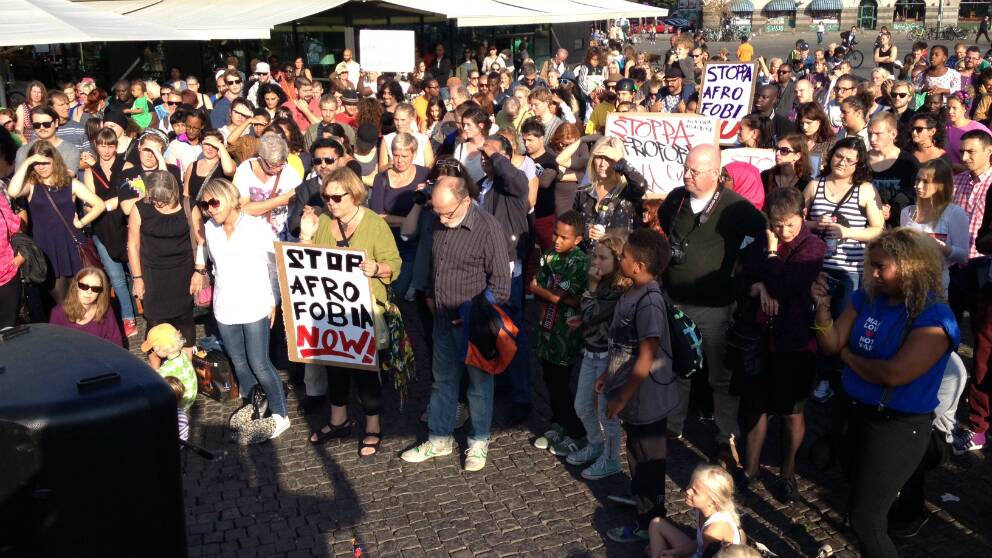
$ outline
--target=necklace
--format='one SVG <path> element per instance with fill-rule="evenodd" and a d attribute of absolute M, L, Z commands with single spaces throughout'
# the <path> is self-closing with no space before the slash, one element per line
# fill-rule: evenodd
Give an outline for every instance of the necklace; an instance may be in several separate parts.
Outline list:
<path fill-rule="evenodd" d="M 355 209 L 355 211 L 352 216 L 342 223 L 342 227 L 343 229 L 347 229 L 347 228 L 353 220 L 357 217 L 361 210 L 361 207 Z"/>

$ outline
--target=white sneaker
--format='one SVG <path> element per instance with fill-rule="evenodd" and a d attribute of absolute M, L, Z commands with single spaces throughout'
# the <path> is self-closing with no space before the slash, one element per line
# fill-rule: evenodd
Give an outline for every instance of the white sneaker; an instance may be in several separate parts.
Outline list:
<path fill-rule="evenodd" d="M 484 442 L 476 442 L 471 445 L 468 450 L 465 451 L 466 456 L 464 470 L 470 472 L 475 472 L 484 468 L 487 459 L 488 443 Z"/>
<path fill-rule="evenodd" d="M 419 445 L 406 451 L 401 454 L 401 459 L 410 463 L 419 463 L 437 457 L 449 455 L 453 452 L 450 445 L 447 446 L 435 445 L 429 440 Z"/>
<path fill-rule="evenodd" d="M 291 423 L 289 418 L 284 416 L 273 414 L 272 417 L 274 420 L 275 426 L 273 431 L 269 438 L 270 440 L 278 437 L 289 428 Z"/>

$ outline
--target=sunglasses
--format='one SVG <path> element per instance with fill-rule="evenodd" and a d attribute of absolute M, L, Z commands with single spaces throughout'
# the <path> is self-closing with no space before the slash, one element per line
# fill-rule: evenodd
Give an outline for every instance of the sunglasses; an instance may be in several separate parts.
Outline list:
<path fill-rule="evenodd" d="M 917 133 L 921 133 L 924 131 L 932 129 L 933 128 L 927 127 L 920 127 L 914 126 L 913 128 L 912 126 L 912 131 Z"/>
<path fill-rule="evenodd" d="M 226 80 L 226 83 L 229 85 L 237 84 L 241 84 L 243 80 L 239 79 L 235 79 L 233 80 Z"/>
<path fill-rule="evenodd" d="M 165 105 L 173 107 L 177 106 L 181 104 L 180 102 L 169 101 L 164 103 Z"/>
<path fill-rule="evenodd" d="M 328 166 L 332 165 L 336 162 L 336 158 L 330 157 L 314 157 L 312 161 L 314 165 L 321 164 L 328 165 Z"/>
<path fill-rule="evenodd" d="M 242 112 L 236 111 L 233 113 L 241 116 L 244 118 L 251 118 L 255 115 L 251 114 L 246 114 Z"/>
<path fill-rule="evenodd" d="M 262 72 L 258 72 L 254 74 L 254 75 L 259 77 L 269 75 L 269 73 L 268 72 L 260 73 Z"/>
<path fill-rule="evenodd" d="M 77 286 L 79 290 L 84 291 L 90 291 L 96 294 L 100 294 L 104 291 L 104 287 L 102 286 L 89 285 L 82 282 L 77 282 Z"/>
<path fill-rule="evenodd" d="M 898 93 L 894 92 L 890 95 L 895 98 L 905 98 L 910 96 L 910 94 L 908 93 L 902 92 L 904 93 Z"/>
<path fill-rule="evenodd" d="M 345 197 L 350 194 L 346 192 L 339 194 L 322 194 L 322 198 L 324 199 L 325 203 L 330 203 L 332 202 L 336 204 L 341 202 Z"/>
<path fill-rule="evenodd" d="M 215 209 L 219 207 L 221 203 L 219 199 L 216 198 L 208 200 L 201 200 L 196 203 L 202 211 L 206 212 L 208 209 L 213 208 Z"/>
<path fill-rule="evenodd" d="M 783 155 L 789 155 L 797 152 L 797 151 L 790 148 L 784 147 L 778 147 L 777 150 L 778 154 Z"/>
<path fill-rule="evenodd" d="M 40 122 L 36 121 L 32 121 L 32 127 L 35 129 L 47 129 L 53 127 L 55 123 L 51 121 Z"/>

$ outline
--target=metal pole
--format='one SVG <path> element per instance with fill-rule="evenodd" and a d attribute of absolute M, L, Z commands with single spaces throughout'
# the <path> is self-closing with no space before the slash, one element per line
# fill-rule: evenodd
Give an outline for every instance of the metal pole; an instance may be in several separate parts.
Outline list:
<path fill-rule="evenodd" d="M 941 29 L 944 3 L 943 0 L 938 0 L 938 17 L 937 32 L 939 33 Z"/>

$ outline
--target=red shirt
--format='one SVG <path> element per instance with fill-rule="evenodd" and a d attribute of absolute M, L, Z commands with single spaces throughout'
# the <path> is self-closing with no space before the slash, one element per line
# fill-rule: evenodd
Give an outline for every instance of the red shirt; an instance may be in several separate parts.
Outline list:
<path fill-rule="evenodd" d="M 335 116 L 334 121 L 343 125 L 347 125 L 357 130 L 357 118 L 353 116 L 349 116 L 346 112 L 341 112 Z"/>
<path fill-rule="evenodd" d="M 295 101 L 288 101 L 283 104 L 283 106 L 289 109 L 295 122 L 302 133 L 305 134 L 311 123 L 305 114 L 296 106 Z M 309 102 L 309 108 L 311 113 L 319 117 L 320 114 L 319 99 L 315 98 Z"/>

